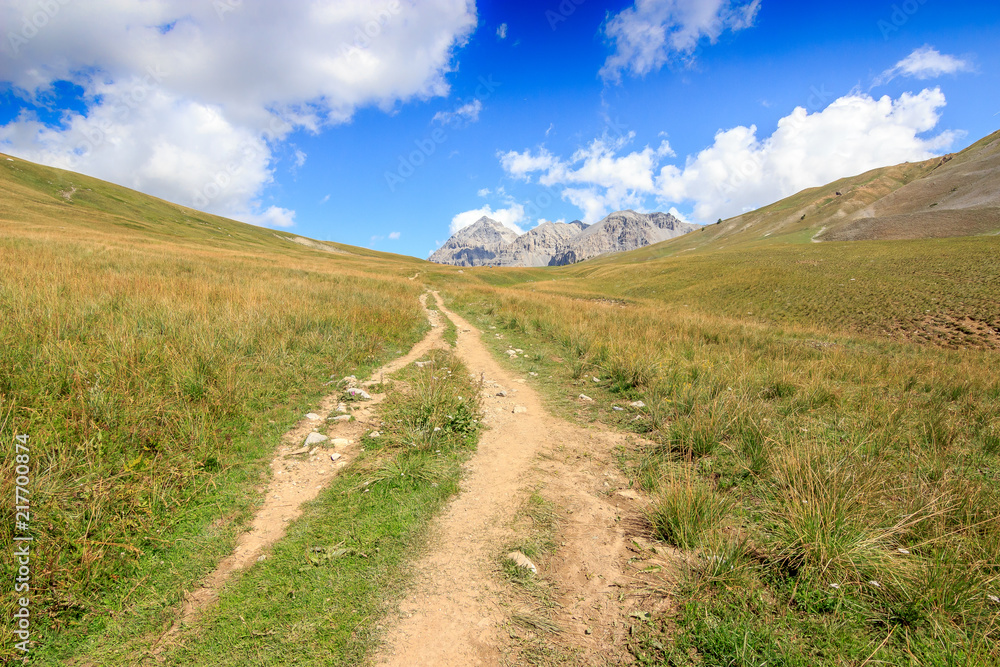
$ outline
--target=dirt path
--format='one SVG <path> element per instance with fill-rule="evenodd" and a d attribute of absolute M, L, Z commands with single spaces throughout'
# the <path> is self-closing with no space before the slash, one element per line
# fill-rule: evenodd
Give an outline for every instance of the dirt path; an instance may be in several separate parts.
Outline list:
<path fill-rule="evenodd" d="M 439 308 L 459 329 L 457 353 L 472 372 L 486 379 L 483 400 L 487 426 L 460 493 L 437 521 L 431 541 L 435 546 L 416 566 L 416 582 L 401 606 L 399 622 L 387 632 L 385 650 L 375 659 L 378 665 L 417 667 L 421 666 L 498 665 L 515 659 L 517 631 L 509 625 L 509 618 L 531 603 L 500 578 L 498 563 L 514 533 L 512 524 L 528 493 L 538 489 L 561 513 L 558 550 L 539 565 L 539 576 L 552 585 L 557 603 L 548 616 L 562 630 L 545 639 L 579 665 L 628 664 L 631 660 L 624 648 L 630 613 L 642 600 L 631 595 L 647 554 L 639 554 L 631 544 L 630 534 L 636 531 L 637 495 L 624 489 L 624 480 L 617 474 L 612 455 L 616 446 L 625 443 L 624 435 L 599 428 L 584 428 L 547 414 L 537 393 L 520 378 L 498 365 L 470 323 L 446 309 L 436 293 Z"/>
<path fill-rule="evenodd" d="M 340 471 L 354 459 L 361 436 L 375 428 L 373 409 L 384 399 L 385 394 L 373 394 L 370 401 L 350 404 L 356 407 L 348 412 L 338 412 L 340 394 L 339 390 L 322 399 L 316 410 L 303 418 L 284 435 L 271 463 L 272 478 L 265 495 L 264 502 L 255 515 L 250 530 L 240 537 L 233 552 L 219 563 L 216 569 L 202 581 L 196 590 L 186 593 L 184 602 L 173 625 L 163 634 L 152 649 L 150 654 L 157 656 L 218 599 L 221 589 L 232 575 L 265 558 L 265 550 L 281 538 L 289 524 L 301 515 L 301 506 L 316 497 Z M 419 298 L 432 328 L 407 354 L 389 362 L 373 373 L 370 380 L 356 384 L 360 388 L 368 388 L 380 383 L 389 375 L 426 355 L 431 349 L 448 346 L 442 341 L 443 329 L 439 312 L 427 310 L 427 293 Z M 313 447 L 303 447 L 304 440 L 313 432 L 327 435 L 330 439 Z M 340 414 L 353 416 L 354 420 L 327 422 L 327 417 Z"/>

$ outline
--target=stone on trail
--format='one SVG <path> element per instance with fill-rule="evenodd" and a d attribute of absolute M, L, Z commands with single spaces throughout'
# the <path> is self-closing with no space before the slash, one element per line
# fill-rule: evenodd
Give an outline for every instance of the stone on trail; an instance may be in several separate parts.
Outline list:
<path fill-rule="evenodd" d="M 506 556 L 507 560 L 514 563 L 517 566 L 529 570 L 533 573 L 537 574 L 537 568 L 535 565 L 526 555 L 519 551 L 515 551 L 510 553 Z"/>
<path fill-rule="evenodd" d="M 301 455 L 309 452 L 309 446 L 306 446 L 286 454 L 286 457 Z"/>
<path fill-rule="evenodd" d="M 507 397 L 507 395 L 506 391 L 498 391 L 496 394 L 497 397 Z"/>
<path fill-rule="evenodd" d="M 348 446 L 352 443 L 350 440 L 342 438 L 337 438 L 332 441 L 333 446 L 336 447 Z"/>
<path fill-rule="evenodd" d="M 305 445 L 308 452 L 308 448 L 318 444 L 320 444 L 329 440 L 330 439 L 326 436 L 316 432 L 313 432 L 308 435 L 305 441 Z"/>
<path fill-rule="evenodd" d="M 346 422 L 351 420 L 351 416 L 349 415 L 339 415 L 341 416 L 334 417 L 330 419 L 330 421 L 335 422 Z"/>
<path fill-rule="evenodd" d="M 345 403 L 339 403 L 336 410 L 339 413 L 347 413 L 348 411 L 347 407 Z"/>
<path fill-rule="evenodd" d="M 518 414 L 525 413 L 529 410 L 526 407 L 522 406 L 515 406 L 513 410 L 513 414 Z"/>
<path fill-rule="evenodd" d="M 415 364 L 414 365 L 419 368 L 423 368 L 425 367 L 433 364 L 433 361 L 417 361 L 413 363 Z"/>
<path fill-rule="evenodd" d="M 584 402 L 593 402 L 594 399 L 584 394 L 580 394 L 578 399 Z"/>
<path fill-rule="evenodd" d="M 315 421 L 321 419 L 320 415 L 310 412 L 305 415 L 305 418 L 311 420 Z"/>
<path fill-rule="evenodd" d="M 362 389 L 354 388 L 350 388 L 347 392 L 350 396 L 359 398 L 363 400 L 371 400 L 371 395 L 367 392 Z"/>
<path fill-rule="evenodd" d="M 635 401 L 631 403 L 630 404 L 631 407 L 636 408 L 643 408 L 647 405 L 642 401 L 641 400 L 639 401 Z"/>
<path fill-rule="evenodd" d="M 335 453 L 331 454 L 331 461 L 338 461 L 341 457 L 342 459 L 342 455 L 338 453 Z"/>

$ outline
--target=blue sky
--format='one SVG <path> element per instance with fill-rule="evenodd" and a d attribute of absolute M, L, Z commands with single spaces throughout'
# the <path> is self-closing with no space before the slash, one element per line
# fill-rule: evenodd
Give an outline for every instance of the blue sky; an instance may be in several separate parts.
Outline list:
<path fill-rule="evenodd" d="M 795 3 L 772 0 L 544 0 L 528 3 L 473 2 L 469 0 L 332 0 L 291 5 L 256 0 L 0 0 L 0 151 L 86 173 L 205 210 L 318 238 L 425 257 L 457 229 L 486 214 L 523 231 L 543 220 L 595 220 L 619 208 L 672 211 L 691 221 L 710 222 L 770 203 L 795 191 L 880 166 L 957 150 L 1000 128 L 1000 5 L 994 2 L 885 2 Z"/>

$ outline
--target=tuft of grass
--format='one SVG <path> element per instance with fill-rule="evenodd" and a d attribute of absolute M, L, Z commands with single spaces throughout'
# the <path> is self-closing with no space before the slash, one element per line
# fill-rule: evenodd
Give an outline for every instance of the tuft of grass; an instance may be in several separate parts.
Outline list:
<path fill-rule="evenodd" d="M 646 510 L 646 515 L 657 538 L 679 548 L 692 549 L 700 546 L 709 534 L 721 527 L 734 508 L 732 500 L 716 492 L 692 475 L 683 473 L 663 482 L 651 505 Z"/>
<path fill-rule="evenodd" d="M 775 483 L 763 515 L 774 562 L 794 574 L 825 581 L 838 585 L 857 584 L 872 580 L 889 583 L 902 581 L 907 567 L 906 561 L 894 553 L 906 528 L 922 519 L 906 516 L 894 521 L 879 504 L 881 478 L 847 462 L 817 453 L 797 450 L 788 452 L 775 466 Z"/>

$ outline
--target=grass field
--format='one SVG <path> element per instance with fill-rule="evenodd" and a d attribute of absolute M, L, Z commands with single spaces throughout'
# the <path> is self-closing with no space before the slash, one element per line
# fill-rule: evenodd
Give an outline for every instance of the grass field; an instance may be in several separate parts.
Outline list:
<path fill-rule="evenodd" d="M 100 646 L 105 632 L 147 634 L 166 620 L 183 595 L 230 550 L 258 503 L 270 456 L 283 432 L 314 405 L 329 377 L 364 373 L 412 345 L 428 326 L 417 302 L 419 287 L 403 277 L 414 262 L 360 251 L 360 255 L 316 251 L 287 240 L 292 237 L 200 214 L 86 178 L 18 162 L 1 161 L 0 176 L 5 193 L 0 216 L 0 439 L 13 451 L 14 435 L 29 435 L 32 550 L 32 627 L 40 649 L 32 655 L 38 664 L 62 662 L 85 640 Z M 14 498 L 14 455 L 3 457 L 0 494 Z M 0 541 L 10 545 L 14 523 L 13 502 L 4 505 Z M 4 658 L 13 657 L 11 627 L 4 623 L 0 644 Z M 13 606 L 12 591 L 5 589 L 3 612 L 9 619 Z M 3 560 L 2 577 L 13 580 L 12 561 Z M 58 193 L 77 187 L 71 203 Z"/>
<path fill-rule="evenodd" d="M 661 584 L 672 611 L 639 623 L 630 647 L 640 665 L 1000 665 L 1000 238 L 994 236 L 893 242 L 813 243 L 815 215 L 799 211 L 837 196 L 820 189 L 761 213 L 777 226 L 771 235 L 742 232 L 731 222 L 632 253 L 554 269 L 454 269 L 233 223 L 73 174 L 0 159 L 0 437 L 12 453 L 16 434 L 30 436 L 33 631 L 35 664 L 130 664 L 169 626 L 184 595 L 231 549 L 256 508 L 278 438 L 327 392 L 329 379 L 366 372 L 409 348 L 428 327 L 416 298 L 427 281 L 478 325 L 503 331 L 503 343 L 529 351 L 509 364 L 536 376 L 554 411 L 640 434 L 652 444 L 619 452 L 620 466 L 633 485 L 647 493 L 646 536 L 683 552 Z M 219 602 L 164 655 L 169 664 L 357 664 L 364 661 L 428 521 L 454 491 L 479 429 L 474 387 L 455 358 L 441 352 L 432 371 L 409 368 L 384 405 L 382 437 L 364 440 L 365 454 L 313 502 L 271 554 L 228 586 Z M 850 181 L 857 192 L 893 191 L 935 166 L 927 163 Z M 15 458 L 3 456 L 0 494 L 14 498 Z M 10 625 L 0 631 L 0 660 L 15 658 Z M 3 509 L 0 543 L 11 544 L 15 510 Z M 10 618 L 15 601 L 5 588 L 2 612 Z M 4 560 L 0 576 L 13 579 L 12 562 Z M 584 385 L 594 403 L 575 401 Z"/>
<path fill-rule="evenodd" d="M 503 345 L 529 349 L 517 369 L 553 379 L 547 388 L 553 408 L 585 420 L 599 420 L 644 435 L 653 445 L 621 453 L 621 465 L 632 481 L 654 499 L 647 512 L 650 535 L 691 555 L 663 585 L 676 610 L 645 625 L 632 650 L 641 664 L 703 665 L 987 665 L 1000 664 L 1000 378 L 997 242 L 992 237 L 911 242 L 761 246 L 669 257 L 634 265 L 627 258 L 560 270 L 474 270 L 437 278 L 457 306 L 482 325 L 505 331 Z M 919 328 L 929 315 L 951 321 L 970 320 L 987 326 L 951 335 Z M 595 404 L 573 401 L 584 386 Z"/>

